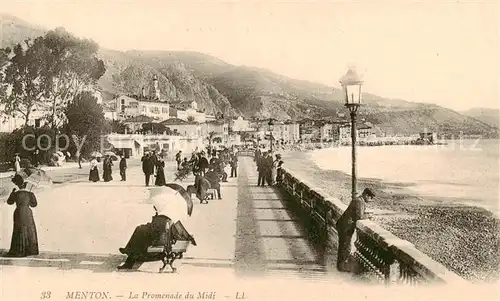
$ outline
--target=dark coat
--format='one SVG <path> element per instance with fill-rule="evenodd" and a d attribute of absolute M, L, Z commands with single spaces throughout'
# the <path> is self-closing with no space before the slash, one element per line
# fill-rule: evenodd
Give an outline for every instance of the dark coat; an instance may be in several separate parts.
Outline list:
<path fill-rule="evenodd" d="M 264 157 L 258 157 L 257 160 L 257 169 L 259 172 L 263 172 L 265 169 L 265 164 L 266 158 Z"/>
<path fill-rule="evenodd" d="M 263 166 L 265 171 L 270 171 L 272 168 L 273 164 L 273 160 L 272 156 L 267 156 L 264 160 Z"/>
<path fill-rule="evenodd" d="M 214 171 L 210 171 L 205 174 L 205 177 L 210 183 L 211 188 L 216 189 L 220 188 L 220 177 L 218 173 Z"/>
<path fill-rule="evenodd" d="M 127 163 L 125 158 L 122 158 L 120 161 L 119 166 L 120 170 L 123 170 L 127 168 Z"/>
<path fill-rule="evenodd" d="M 141 159 L 142 163 L 142 169 L 145 174 L 153 174 L 154 172 L 154 167 L 153 162 L 151 158 L 147 156 L 143 156 Z"/>
<path fill-rule="evenodd" d="M 8 255 L 16 257 L 21 257 L 33 255 L 38 255 L 39 253 L 36 228 L 31 207 L 37 207 L 37 200 L 34 194 L 31 192 L 23 190 L 19 190 L 11 193 L 7 201 L 8 205 L 16 204 L 16 208 L 14 211 L 14 223 L 10 249 Z"/>
<path fill-rule="evenodd" d="M 199 160 L 199 167 L 200 169 L 207 168 L 208 168 L 209 164 L 209 163 L 206 157 L 201 157 Z"/>
<path fill-rule="evenodd" d="M 358 196 L 352 201 L 336 223 L 336 229 L 340 232 L 345 233 L 349 232 L 354 231 L 357 221 L 364 218 L 365 208 L 366 210 L 366 204 L 363 198 Z"/>

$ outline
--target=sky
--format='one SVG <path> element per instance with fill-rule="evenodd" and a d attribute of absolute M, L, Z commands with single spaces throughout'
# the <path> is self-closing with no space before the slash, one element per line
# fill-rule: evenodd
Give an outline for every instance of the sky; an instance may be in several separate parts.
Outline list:
<path fill-rule="evenodd" d="M 0 12 L 9 13 L 34 24 L 50 29 L 61 26 L 78 36 L 93 39 L 103 47 L 118 50 L 187 50 L 201 52 L 215 56 L 231 64 L 264 68 L 294 78 L 312 81 L 335 87 L 348 66 L 355 66 L 364 79 L 363 91 L 386 97 L 404 99 L 410 101 L 433 103 L 457 110 L 464 110 L 474 107 L 500 108 L 499 53 L 499 3 L 494 0 L 459 1 L 429 0 L 410 1 L 404 0 L 310 1 L 155 1 L 142 0 L 130 1 L 21 1 L 0 0 Z"/>

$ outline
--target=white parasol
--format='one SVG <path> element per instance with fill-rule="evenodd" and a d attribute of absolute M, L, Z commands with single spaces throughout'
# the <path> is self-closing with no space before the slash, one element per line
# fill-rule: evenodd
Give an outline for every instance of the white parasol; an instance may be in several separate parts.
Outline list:
<path fill-rule="evenodd" d="M 158 213 L 160 215 L 164 215 L 170 218 L 173 223 L 179 221 L 183 222 L 183 221 L 187 220 L 188 216 L 186 208 L 186 201 L 182 195 L 176 190 L 166 186 L 161 186 L 157 187 L 153 187 L 149 189 L 150 194 L 149 199 L 145 202 L 152 204 Z"/>

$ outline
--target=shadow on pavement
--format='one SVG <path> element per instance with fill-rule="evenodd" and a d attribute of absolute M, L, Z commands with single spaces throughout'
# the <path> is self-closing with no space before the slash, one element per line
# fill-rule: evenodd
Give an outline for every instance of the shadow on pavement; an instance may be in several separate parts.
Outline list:
<path fill-rule="evenodd" d="M 56 268 L 60 270 L 90 270 L 97 273 L 109 273 L 117 270 L 117 266 L 121 264 L 126 259 L 126 255 L 114 254 L 95 254 L 75 253 L 41 252 L 39 255 L 20 258 L 4 257 L 8 250 L 0 250 L 2 257 L 0 257 L 0 266 L 12 266 L 35 267 Z"/>

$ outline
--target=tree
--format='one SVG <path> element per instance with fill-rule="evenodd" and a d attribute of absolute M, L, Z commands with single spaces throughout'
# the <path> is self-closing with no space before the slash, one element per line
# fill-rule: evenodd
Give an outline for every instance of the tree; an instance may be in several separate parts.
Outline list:
<path fill-rule="evenodd" d="M 9 58 L 5 68 L 5 74 L 0 83 L 0 95 L 2 90 L 8 96 L 2 98 L 1 102 L 4 106 L 5 113 L 14 117 L 22 116 L 27 124 L 31 113 L 35 110 L 45 111 L 45 117 L 51 124 L 53 130 L 59 125 L 57 121 L 65 121 L 64 112 L 69 102 L 74 99 L 77 94 L 85 90 L 92 90 L 97 80 L 105 73 L 105 67 L 102 60 L 97 59 L 98 45 L 93 41 L 76 38 L 61 28 L 47 32 L 45 36 L 19 43 L 8 55 Z"/>
<path fill-rule="evenodd" d="M 215 131 L 211 131 L 210 133 L 209 131 L 208 137 L 207 137 L 209 141 L 209 146 L 211 149 L 212 142 L 216 134 L 216 132 Z"/>
<path fill-rule="evenodd" d="M 49 51 L 51 55 L 44 57 L 47 69 L 43 79 L 45 83 L 47 95 L 52 106 L 52 112 L 47 117 L 53 128 L 57 127 L 57 119 L 64 120 L 64 109 L 73 98 L 78 94 L 88 88 L 92 88 L 100 77 L 105 73 L 105 66 L 103 61 L 97 58 L 98 46 L 95 42 L 87 39 L 80 39 L 75 37 L 69 33 L 63 28 L 58 28 L 47 33 L 43 40 L 45 46 Z"/>
<path fill-rule="evenodd" d="M 47 136 L 52 137 L 53 133 L 51 129 L 48 127 L 35 128 L 31 126 L 23 126 L 10 133 L 7 133 L 5 137 L 3 137 L 0 147 L 3 157 L 0 157 L 0 162 L 10 161 L 15 153 L 19 153 L 21 158 L 26 158 L 31 159 L 34 151 L 38 148 L 39 152 L 38 158 L 39 163 L 48 163 L 51 156 L 55 149 L 55 143 L 49 139 L 39 139 L 38 144 L 37 141 L 40 136 Z"/>
<path fill-rule="evenodd" d="M 187 119 L 188 122 L 194 122 L 195 120 L 194 116 L 188 116 Z"/>
<path fill-rule="evenodd" d="M 38 109 L 43 109 L 43 104 L 46 94 L 46 87 L 43 78 L 45 67 L 42 61 L 39 59 L 47 55 L 47 49 L 40 45 L 40 39 L 36 39 L 34 42 L 27 40 L 23 44 L 19 43 L 8 53 L 11 57 L 9 61 L 6 65 L 4 75 L 1 76 L 1 94 L 0 102 L 3 106 L 4 114 L 14 117 L 22 117 L 27 125 L 29 121 L 31 113 Z"/>
<path fill-rule="evenodd" d="M 101 105 L 97 103 L 97 99 L 93 96 L 92 92 L 84 91 L 77 95 L 64 112 L 67 118 L 67 122 L 65 126 L 65 133 L 72 137 L 77 137 L 77 143 L 82 144 L 81 153 L 84 156 L 89 155 L 92 151 L 100 149 L 101 143 L 101 136 L 110 130 L 109 124 L 105 120 L 103 109 Z M 74 139 L 71 139 L 70 152 L 75 154 L 78 150 L 76 145 Z"/>
<path fill-rule="evenodd" d="M 109 127 L 111 132 L 113 133 L 124 134 L 127 132 L 127 133 L 131 133 L 129 126 L 118 120 L 113 120 L 109 122 Z"/>

